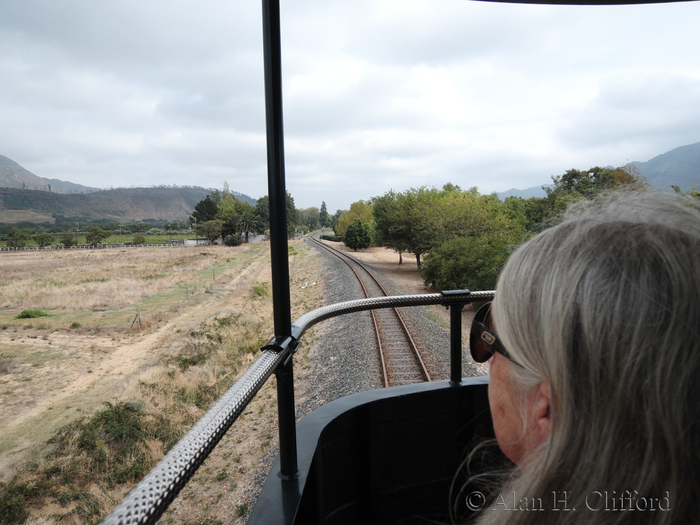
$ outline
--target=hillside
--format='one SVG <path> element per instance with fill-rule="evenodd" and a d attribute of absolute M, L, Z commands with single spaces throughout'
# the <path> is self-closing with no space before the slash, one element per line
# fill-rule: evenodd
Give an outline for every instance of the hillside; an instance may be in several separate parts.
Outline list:
<path fill-rule="evenodd" d="M 185 221 L 193 211 L 195 205 L 209 194 L 211 190 L 198 187 L 161 187 L 157 188 L 130 188 L 106 190 L 83 194 L 60 194 L 46 191 L 0 188 L 0 223 L 33 222 L 57 222 L 87 220 L 102 220 L 132 222 L 146 220 Z M 255 204 L 249 197 L 232 192 L 236 198 Z"/>
<path fill-rule="evenodd" d="M 646 162 L 633 162 L 640 170 L 649 183 L 666 191 L 670 191 L 672 185 L 680 187 L 683 192 L 689 191 L 692 186 L 700 187 L 700 142 L 693 144 L 679 147 L 653 158 Z"/>
<path fill-rule="evenodd" d="M 59 193 L 81 193 L 98 191 L 98 189 L 56 179 L 48 179 L 40 177 L 27 170 L 14 161 L 4 156 L 0 155 L 0 188 L 10 188 L 40 190 Z"/>
<path fill-rule="evenodd" d="M 148 220 L 172 222 L 186 220 L 191 214 L 195 205 L 209 194 L 212 190 L 199 187 L 178 187 L 124 188 L 101 190 L 55 179 L 46 179 L 37 176 L 10 159 L 0 155 L 0 223 L 11 224 L 20 222 L 49 223 L 72 221 L 119 221 L 130 222 Z M 231 192 L 235 198 L 254 205 L 256 201 L 248 196 L 235 192 Z"/>
<path fill-rule="evenodd" d="M 635 161 L 631 163 L 639 168 L 641 173 L 649 184 L 665 191 L 672 191 L 671 186 L 678 186 L 684 192 L 688 192 L 692 187 L 700 188 L 700 142 L 693 144 L 679 147 L 644 162 Z M 526 199 L 532 197 L 544 197 L 546 194 L 542 186 L 523 189 L 511 189 L 498 194 L 499 198 L 504 199 L 509 196 L 514 196 Z M 580 166 L 576 169 L 587 169 L 594 166 L 592 163 L 589 167 Z"/>

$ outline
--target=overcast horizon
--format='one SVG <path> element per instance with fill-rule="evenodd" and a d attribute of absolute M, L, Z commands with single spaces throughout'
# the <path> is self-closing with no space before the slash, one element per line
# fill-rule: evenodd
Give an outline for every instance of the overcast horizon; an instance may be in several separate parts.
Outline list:
<path fill-rule="evenodd" d="M 453 184 L 490 193 L 543 185 L 568 169 L 642 162 L 675 148 L 700 141 L 700 31 L 700 2 L 633 6 L 532 6 L 453 0 L 360 0 L 355 2 L 292 0 L 282 3 L 282 48 L 287 188 L 298 208 L 319 207 L 324 200 L 331 214 L 355 201 L 414 187 Z M 37 175 L 100 188 L 172 184 L 230 189 L 257 198 L 267 193 L 261 13 L 260 1 L 238 5 L 218 0 L 205 0 L 197 3 L 156 0 L 89 3 L 76 1 L 27 0 L 0 5 L 0 152 Z"/>

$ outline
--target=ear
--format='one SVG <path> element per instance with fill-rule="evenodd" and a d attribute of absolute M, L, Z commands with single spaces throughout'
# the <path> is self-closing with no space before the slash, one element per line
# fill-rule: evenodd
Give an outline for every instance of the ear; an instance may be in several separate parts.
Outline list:
<path fill-rule="evenodd" d="M 538 441 L 537 446 L 548 439 L 550 433 L 551 423 L 551 399 L 550 386 L 548 382 L 542 382 L 538 387 L 535 395 L 535 399 L 533 405 L 533 411 L 531 415 L 535 421 L 531 421 L 534 423 L 533 429 L 536 435 L 532 436 Z"/>

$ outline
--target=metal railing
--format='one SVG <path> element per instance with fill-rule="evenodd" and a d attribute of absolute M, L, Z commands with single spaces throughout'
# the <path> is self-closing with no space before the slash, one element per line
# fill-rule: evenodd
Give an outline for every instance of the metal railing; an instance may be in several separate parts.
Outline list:
<path fill-rule="evenodd" d="M 292 326 L 292 337 L 284 338 L 273 337 L 262 349 L 262 354 L 244 374 L 144 478 L 105 519 L 102 523 L 111 525 L 148 524 L 156 522 L 187 482 L 194 474 L 270 376 L 290 362 L 301 337 L 308 328 L 324 320 L 349 313 L 373 309 L 433 305 L 443 305 L 451 309 L 451 341 L 450 345 L 451 363 L 450 381 L 455 385 L 461 382 L 462 353 L 461 334 L 461 310 L 466 304 L 491 300 L 494 296 L 494 291 L 472 292 L 464 290 L 430 294 L 374 298 L 351 301 L 326 306 L 302 315 Z M 291 410 L 291 416 L 284 418 L 280 417 L 280 459 L 296 466 L 296 435 L 295 424 L 285 426 L 282 421 L 295 421 L 293 399 L 283 399 L 278 389 L 278 405 L 281 410 Z M 282 458 L 292 454 L 293 458 Z"/>

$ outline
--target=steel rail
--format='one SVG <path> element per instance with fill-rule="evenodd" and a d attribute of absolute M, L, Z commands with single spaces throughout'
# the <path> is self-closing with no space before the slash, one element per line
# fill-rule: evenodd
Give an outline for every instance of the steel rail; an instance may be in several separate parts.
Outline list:
<path fill-rule="evenodd" d="M 314 237 L 309 238 L 316 245 L 324 249 L 344 262 L 353 272 L 360 283 L 364 293 L 365 297 L 369 297 L 369 295 L 363 281 L 353 266 L 355 264 L 362 268 L 376 284 L 381 292 L 386 296 L 390 295 L 373 272 L 364 264 L 355 258 L 323 243 Z M 415 360 L 420 374 L 424 381 L 431 381 L 431 376 L 424 361 L 420 351 L 414 340 L 402 315 L 395 307 L 392 310 L 400 328 L 407 341 L 410 354 Z M 384 387 L 392 386 L 388 369 L 388 361 L 387 356 L 389 352 L 388 347 L 382 343 L 381 331 L 379 330 L 380 322 L 375 313 L 371 311 L 372 320 L 375 328 L 375 333 L 382 373 L 382 379 Z"/>
<path fill-rule="evenodd" d="M 382 379 L 382 383 L 385 387 L 389 387 L 389 379 L 386 360 L 385 357 L 379 327 L 379 323 L 375 313 L 372 309 L 370 313 L 374 330 L 375 339 L 377 344 L 379 356 Z M 309 237 L 311 241 L 318 246 L 323 248 L 343 262 L 348 266 L 355 276 L 361 287 L 365 298 L 369 298 L 370 296 L 363 281 L 353 266 L 331 249 L 313 237 Z M 378 280 L 362 265 L 360 265 L 369 275 L 373 277 L 376 283 L 383 292 L 384 290 Z M 384 295 L 390 295 L 386 293 Z"/>

